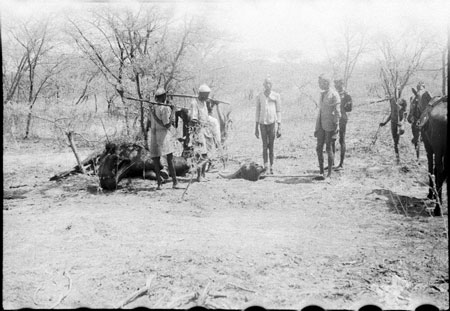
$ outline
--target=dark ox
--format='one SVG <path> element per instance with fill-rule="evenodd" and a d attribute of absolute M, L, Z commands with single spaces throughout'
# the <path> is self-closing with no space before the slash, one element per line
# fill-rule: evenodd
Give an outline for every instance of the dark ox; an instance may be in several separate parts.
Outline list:
<path fill-rule="evenodd" d="M 413 88 L 414 97 L 413 101 L 417 101 L 413 113 L 410 118 L 413 127 L 413 131 L 420 131 L 420 135 L 424 144 L 427 155 L 428 164 L 429 188 L 428 199 L 436 199 L 436 203 L 434 213 L 437 217 L 441 215 L 440 203 L 442 202 L 442 186 L 446 179 L 447 170 L 444 164 L 444 160 L 447 156 L 447 121 L 448 111 L 447 96 L 442 97 L 438 96 L 433 98 L 426 93 L 417 91 Z M 431 175 L 435 175 L 435 184 L 431 176 Z"/>
<path fill-rule="evenodd" d="M 239 178 L 248 180 L 252 181 L 256 181 L 264 177 L 265 176 L 261 176 L 266 170 L 264 167 L 254 162 L 249 162 L 251 163 L 246 163 L 241 166 L 237 171 L 231 174 L 227 175 L 219 174 L 222 178 L 231 179 L 239 179 Z"/>
<path fill-rule="evenodd" d="M 110 143 L 106 145 L 106 155 L 99 166 L 98 173 L 101 189 L 110 190 L 116 190 L 119 182 L 125 178 L 140 178 L 156 180 L 155 168 L 152 160 L 149 155 L 148 151 L 143 147 L 135 144 L 124 143 L 118 146 Z M 173 160 L 177 177 L 178 176 L 183 176 L 189 171 L 190 167 L 186 159 L 182 157 L 175 156 Z M 169 176 L 163 176 L 166 180 Z"/>

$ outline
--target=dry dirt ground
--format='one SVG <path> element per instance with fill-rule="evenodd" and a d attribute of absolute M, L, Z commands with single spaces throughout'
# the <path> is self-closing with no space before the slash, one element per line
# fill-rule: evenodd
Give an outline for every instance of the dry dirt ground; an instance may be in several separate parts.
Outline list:
<path fill-rule="evenodd" d="M 60 302 L 57 308 L 98 307 L 113 308 L 135 291 L 145 286 L 147 278 L 154 276 L 148 293 L 125 306 L 187 308 L 199 304 L 212 308 L 216 307 L 239 309 L 258 304 L 267 308 L 300 308 L 313 302 L 325 308 L 357 308 L 370 302 L 386 309 L 411 309 L 423 303 L 431 303 L 443 309 L 449 308 L 448 283 L 448 204 L 444 200 L 444 217 L 430 217 L 431 202 L 423 200 L 427 195 L 426 158 L 423 151 L 419 162 L 415 161 L 410 141 L 410 127 L 401 139 L 401 165 L 394 164 L 389 125 L 380 130 L 376 143 L 369 149 L 385 106 L 356 106 L 348 125 L 348 156 L 345 169 L 326 181 L 316 181 L 306 178 L 271 177 L 256 182 L 223 179 L 218 176 L 221 166 L 209 174 L 210 182 L 192 184 L 182 199 L 183 190 L 172 190 L 169 183 L 160 191 L 155 191 L 155 181 L 135 179 L 123 181 L 116 192 L 98 192 L 98 179 L 94 176 L 75 175 L 59 182 L 49 182 L 50 177 L 75 165 L 74 157 L 68 148 L 63 150 L 41 141 L 6 143 L 3 152 L 4 205 L 3 210 L 3 308 L 49 307 Z M 317 171 L 314 136 L 314 116 L 305 116 L 289 110 L 285 115 L 282 138 L 276 141 L 275 173 L 279 175 L 298 175 Z M 240 162 L 250 159 L 261 162 L 260 143 L 253 135 L 253 110 L 248 107 L 235 114 L 233 129 L 229 142 L 228 173 L 237 168 Z M 86 157 L 92 150 L 81 149 L 81 156 Z M 187 177 L 181 183 L 187 185 Z"/>

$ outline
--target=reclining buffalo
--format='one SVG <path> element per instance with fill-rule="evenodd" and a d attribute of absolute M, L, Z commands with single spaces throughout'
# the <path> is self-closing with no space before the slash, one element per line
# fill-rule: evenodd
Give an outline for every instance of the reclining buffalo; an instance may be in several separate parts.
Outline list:
<path fill-rule="evenodd" d="M 136 144 L 124 143 L 119 145 L 110 143 L 106 145 L 105 152 L 105 156 L 101 162 L 98 170 L 98 174 L 101 188 L 107 190 L 115 190 L 122 179 L 127 178 L 139 177 L 145 179 L 156 180 L 155 166 L 149 155 L 149 152 L 142 146 Z M 185 158 L 175 156 L 173 160 L 176 174 L 178 176 L 184 176 L 190 170 L 190 166 Z M 161 170 L 161 177 L 163 181 L 169 178 L 170 175 Z"/>

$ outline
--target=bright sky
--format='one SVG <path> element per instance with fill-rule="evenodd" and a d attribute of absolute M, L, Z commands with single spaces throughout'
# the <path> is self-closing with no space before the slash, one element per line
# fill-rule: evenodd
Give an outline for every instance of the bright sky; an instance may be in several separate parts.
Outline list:
<path fill-rule="evenodd" d="M 234 46 L 240 49 L 263 49 L 275 54 L 284 50 L 300 50 L 307 59 L 319 59 L 325 57 L 323 41 L 331 42 L 342 20 L 346 17 L 356 20 L 370 27 L 391 32 L 397 31 L 409 20 L 415 20 L 425 27 L 442 30 L 444 35 L 447 28 L 447 22 L 450 15 L 450 1 L 442 0 L 410 0 L 406 1 L 392 0 L 338 0 L 259 0 L 233 0 L 211 1 L 164 0 L 143 2 L 168 7 L 172 7 L 178 16 L 189 15 L 198 15 L 210 22 L 216 27 L 237 36 L 238 40 Z M 1 0 L 2 19 L 19 20 L 31 15 L 38 16 L 46 12 L 55 12 L 64 11 L 81 13 L 93 2 L 85 1 L 51 1 Z M 124 2 L 103 1 L 100 5 L 124 4 Z M 126 2 L 128 6 L 139 7 L 139 2 Z"/>

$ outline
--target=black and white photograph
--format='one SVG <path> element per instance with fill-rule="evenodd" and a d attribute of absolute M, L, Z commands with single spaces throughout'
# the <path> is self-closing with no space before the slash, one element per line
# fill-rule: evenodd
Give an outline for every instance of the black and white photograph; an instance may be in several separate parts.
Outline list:
<path fill-rule="evenodd" d="M 447 107 L 450 28 L 450 2 L 445 0 L 259 0 L 153 0 L 143 1 L 35 0 L 2 0 L 0 5 L 3 111 L 3 194 L 2 309 L 32 309 L 118 308 L 179 309 L 196 308 L 245 310 L 251 307 L 298 310 L 311 306 L 327 309 L 359 310 L 365 307 L 395 310 L 449 309 L 449 288 Z"/>

